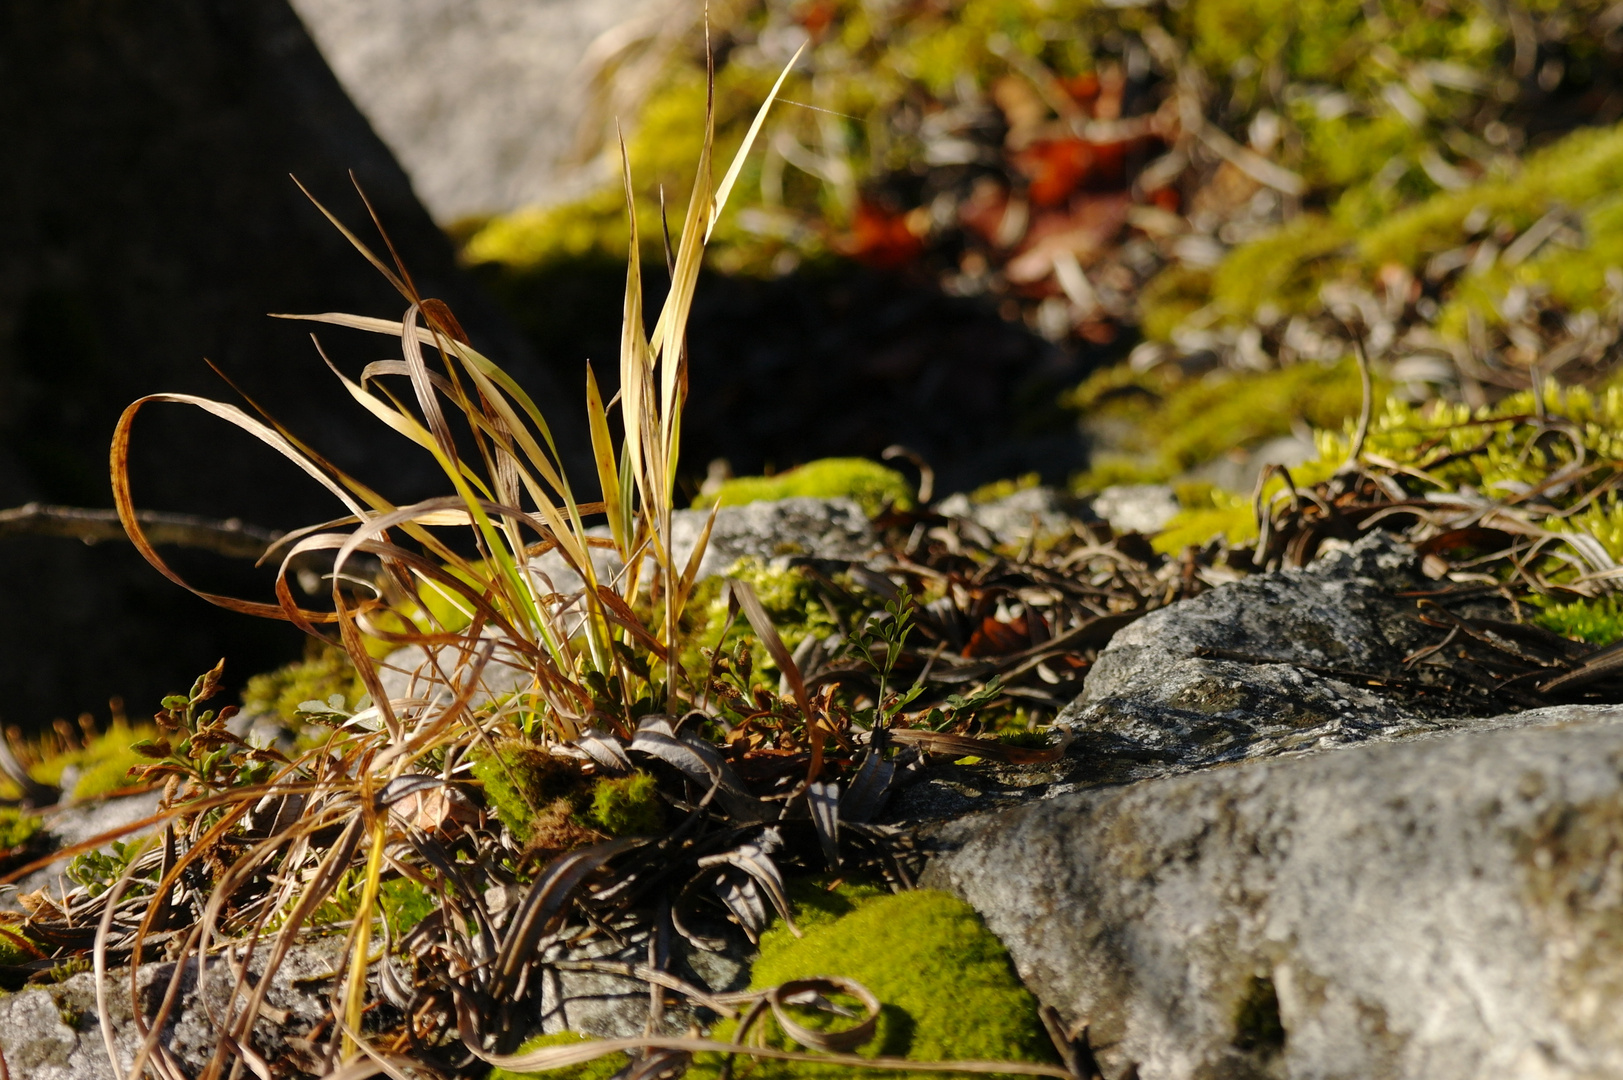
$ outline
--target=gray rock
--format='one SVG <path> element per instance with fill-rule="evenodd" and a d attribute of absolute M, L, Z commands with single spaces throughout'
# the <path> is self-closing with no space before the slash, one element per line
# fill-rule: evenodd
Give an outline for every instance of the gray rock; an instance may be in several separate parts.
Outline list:
<path fill-rule="evenodd" d="M 405 167 L 425 204 L 440 222 L 511 210 L 572 195 L 586 178 L 569 165 L 589 103 L 588 71 L 581 70 L 583 58 L 606 33 L 631 43 L 681 19 L 671 0 L 293 0 L 294 6 L 347 91 Z M 590 182 L 603 179 L 593 170 Z"/>
<path fill-rule="evenodd" d="M 974 905 L 1005 943 L 1026 983 L 1069 1022 L 1085 1021 L 1108 1076 L 1136 1063 L 1144 1080 L 1273 1077 L 1447 1080 L 1495 1076 L 1575 1078 L 1623 1075 L 1623 710 L 1563 706 L 1480 723 L 1518 729 L 1465 732 L 1292 759 L 1265 761 L 1043 801 L 938 827 L 930 840 L 939 849 L 922 884 L 953 890 Z"/>
<path fill-rule="evenodd" d="M 1039 486 L 1021 490 L 996 500 L 980 503 L 973 502 L 964 494 L 955 494 L 941 501 L 936 508 L 942 515 L 966 519 L 983 529 L 999 544 L 1018 546 L 1034 535 L 1041 540 L 1069 536 L 1079 521 L 1084 520 L 1085 510 L 1079 500 L 1056 488 Z"/>
<path fill-rule="evenodd" d="M 1419 733 L 1455 725 L 1446 710 L 1394 695 L 1387 681 L 1417 678 L 1401 666 L 1402 658 L 1433 638 L 1413 617 L 1414 603 L 1393 593 L 1420 584 L 1412 551 L 1383 533 L 1373 533 L 1303 569 L 1256 575 L 1149 614 L 1119 631 L 1088 673 L 1082 696 L 1060 713 L 1056 722 L 1076 733 L 1081 756 L 1113 760 L 1121 767 L 1097 778 L 1135 779 L 1227 761 Z M 1232 659 L 1200 654 L 1204 650 L 1221 650 Z"/>
<path fill-rule="evenodd" d="M 101 1026 L 94 974 L 82 973 L 55 984 L 0 997 L 0 1051 L 13 1078 L 33 1080 L 114 1080 Z M 339 936 L 295 947 L 272 978 L 261 1017 L 254 1025 L 253 1050 L 271 1061 L 301 1052 L 297 1040 L 308 1033 L 328 1014 L 335 967 L 341 960 L 344 940 Z M 192 1074 L 204 1067 L 218 1042 L 213 1018 L 225 1015 L 235 978 L 227 961 L 217 957 L 208 964 L 200 993 L 195 961 L 182 975 L 181 992 L 160 1042 Z M 134 1025 L 128 968 L 109 972 L 106 1002 L 121 1074 L 129 1068 L 142 1041 Z M 148 1022 L 154 1018 L 176 967 L 171 963 L 144 965 L 137 974 L 137 999 Z M 262 973 L 266 950 L 259 950 L 249 969 Z M 245 999 L 237 997 L 239 1012 Z"/>
<path fill-rule="evenodd" d="M 1145 534 L 1152 534 L 1161 530 L 1181 509 L 1170 485 L 1136 485 L 1116 485 L 1105 488 L 1093 500 L 1092 508 L 1095 513 L 1109 523 L 1116 533 L 1135 532 Z"/>

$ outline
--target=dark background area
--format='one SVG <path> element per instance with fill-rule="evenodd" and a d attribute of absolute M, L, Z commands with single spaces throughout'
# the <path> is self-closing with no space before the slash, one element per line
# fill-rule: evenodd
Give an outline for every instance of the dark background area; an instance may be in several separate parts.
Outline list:
<path fill-rule="evenodd" d="M 121 409 L 143 393 L 179 391 L 236 399 L 203 362 L 209 357 L 279 419 L 342 465 L 403 501 L 431 491 L 432 461 L 380 427 L 350 400 L 313 350 L 307 326 L 265 318 L 267 312 L 353 311 L 398 317 L 406 304 L 297 190 L 292 172 L 357 228 L 366 217 L 345 172 L 353 168 L 425 292 L 450 302 L 477 342 L 542 394 L 552 384 L 516 333 L 454 267 L 450 245 L 417 203 L 406 178 L 341 90 L 284 0 L 25 0 L 0 6 L 0 122 L 8 162 L 0 172 L 0 508 L 37 501 L 110 508 L 107 447 Z M 297 655 L 301 636 L 289 627 L 218 610 L 165 581 L 128 546 L 43 538 L 0 540 L 0 589 L 10 616 L 0 623 L 0 721 L 30 727 L 86 709 L 103 715 L 109 695 L 120 694 L 138 716 L 226 655 L 234 689 L 245 676 Z M 272 529 L 308 524 L 342 513 L 332 498 L 264 446 L 197 410 L 154 405 L 136 427 L 135 496 L 141 507 L 240 518 Z M 269 600 L 269 577 L 223 559 L 176 559 L 208 587 Z M 352 375 L 365 360 L 399 355 L 387 339 L 327 328 L 320 337 Z"/>
<path fill-rule="evenodd" d="M 614 380 L 624 268 L 599 259 L 504 283 L 496 300 L 457 266 L 451 244 L 419 204 L 405 175 L 339 86 L 285 0 L 20 0 L 0 7 L 0 127 L 8 157 L 0 176 L 0 509 L 31 502 L 110 508 L 107 449 L 119 413 L 141 394 L 171 390 L 238 401 L 205 357 L 301 438 L 399 503 L 440 491 L 432 459 L 386 430 L 350 400 L 309 343 L 310 325 L 269 319 L 267 312 L 343 311 L 397 318 L 406 305 L 288 178 L 292 173 L 369 241 L 376 238 L 347 174 L 354 170 L 424 294 L 448 301 L 482 351 L 500 360 L 541 403 L 581 476 L 589 475 L 579 425 L 585 360 Z M 1047 403 L 1080 376 L 1078 356 L 1003 320 L 986 304 L 944 296 L 932 282 L 838 264 L 771 281 L 704 275 L 691 321 L 691 404 L 684 424 L 684 483 L 694 490 L 712 458 L 726 457 L 739 474 L 773 471 L 827 455 L 875 455 L 899 441 L 932 462 L 946 491 L 1028 471 L 1060 480 L 1083 461 L 1074 423 Z M 166 581 L 127 544 L 0 538 L 0 590 L 12 616 L 0 624 L 0 722 L 30 729 L 87 710 L 102 716 L 113 694 L 142 716 L 224 655 L 229 688 L 300 653 L 302 639 L 290 626 L 221 611 Z M 136 423 L 133 475 L 137 505 L 289 529 L 338 516 L 337 502 L 264 445 L 193 408 L 157 404 Z M 269 601 L 271 574 L 220 557 L 165 550 L 175 566 L 204 589 Z M 321 340 L 345 372 L 400 353 L 389 339 L 322 327 Z M 659 268 L 648 272 L 648 307 L 656 311 L 666 283 Z"/>

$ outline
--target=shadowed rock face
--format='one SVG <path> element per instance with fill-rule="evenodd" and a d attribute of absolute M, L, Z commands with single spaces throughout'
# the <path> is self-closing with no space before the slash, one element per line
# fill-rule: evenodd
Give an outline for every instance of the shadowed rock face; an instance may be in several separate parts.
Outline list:
<path fill-rule="evenodd" d="M 292 172 L 357 228 L 366 217 L 345 173 L 353 168 L 424 293 L 450 302 L 479 346 L 501 360 L 545 402 L 560 401 L 555 384 L 454 266 L 449 245 L 417 203 L 407 179 L 335 82 L 285 0 L 21 0 L 0 10 L 0 108 L 8 161 L 0 176 L 0 507 L 36 501 L 110 507 L 106 451 L 117 415 L 136 396 L 162 390 L 233 396 L 202 362 L 207 356 L 277 417 L 339 463 L 402 499 L 430 491 L 432 463 L 364 416 L 325 369 L 300 325 L 266 319 L 265 312 L 347 310 L 397 318 L 406 304 L 318 213 L 287 177 Z M 238 678 L 296 653 L 298 636 L 280 626 L 221 613 L 166 583 L 123 544 L 91 549 L 62 540 L 0 540 L 0 588 L 10 617 L 0 622 L 0 720 L 31 725 L 124 695 L 137 713 L 226 654 Z M 281 529 L 334 517 L 333 502 L 272 452 L 197 412 L 165 405 L 136 427 L 136 498 L 144 507 L 230 516 Z M 387 341 L 329 329 L 320 336 L 342 368 L 399 354 Z M 231 563 L 178 559 L 209 585 L 269 597 L 266 582 Z M 577 409 L 557 409 L 566 430 Z"/>

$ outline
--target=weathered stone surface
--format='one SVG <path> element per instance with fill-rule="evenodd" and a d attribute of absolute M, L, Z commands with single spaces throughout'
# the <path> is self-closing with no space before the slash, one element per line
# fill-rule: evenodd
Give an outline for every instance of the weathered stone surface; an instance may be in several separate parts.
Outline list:
<path fill-rule="evenodd" d="M 114 1080 L 102 1029 L 94 974 L 82 973 L 57 984 L 0 996 L 0 1050 L 12 1077 L 33 1080 Z M 297 1049 L 289 1040 L 307 1035 L 328 1012 L 336 965 L 342 960 L 342 936 L 295 947 L 272 978 L 264 1013 L 254 1024 L 254 1051 L 273 1061 Z M 200 992 L 195 961 L 182 974 L 181 993 L 160 1042 L 193 1075 L 205 1066 L 218 1041 L 212 1016 L 224 1016 L 236 977 L 223 957 L 211 961 Z M 105 998 L 121 1074 L 128 1070 L 142 1041 L 133 1021 L 128 969 L 110 971 Z M 170 963 L 144 965 L 137 974 L 137 1000 L 147 1021 L 154 1018 L 176 967 Z M 262 973 L 266 950 L 259 951 L 249 970 Z M 235 1005 L 239 1011 L 246 1000 L 239 996 Z"/>
<path fill-rule="evenodd" d="M 1020 545 L 1034 535 L 1039 538 L 1056 538 L 1070 535 L 1078 522 L 1092 517 L 1078 499 L 1052 487 L 1039 486 L 1021 490 L 999 499 L 979 503 L 973 502 L 964 494 L 955 494 L 941 501 L 935 509 L 943 515 L 965 519 L 986 532 L 990 540 L 1003 545 Z"/>
<path fill-rule="evenodd" d="M 1566 1078 L 1612 1076 L 1623 1067 L 1623 710 L 1559 706 L 1481 724 L 1520 729 L 1465 732 L 1240 766 L 1062 797 L 940 826 L 931 840 L 940 848 L 922 883 L 953 890 L 975 905 L 1006 944 L 1028 986 L 1071 1021 L 1086 1020 L 1108 1076 L 1136 1062 L 1145 1080 L 1270 1077 L 1444 1080 L 1497 1076 Z"/>
<path fill-rule="evenodd" d="M 1137 532 L 1148 535 L 1160 531 L 1179 511 L 1179 505 L 1170 484 L 1136 484 L 1132 485 L 1114 485 L 1106 488 L 1095 497 L 1092 504 L 1093 511 L 1119 533 Z"/>
<path fill-rule="evenodd" d="M 1414 601 L 1394 594 L 1421 585 L 1412 550 L 1382 533 L 1371 533 L 1351 547 L 1328 554 L 1305 569 L 1257 575 L 1153 612 L 1118 632 L 1088 673 L 1082 697 L 1061 712 L 1057 723 L 1077 733 L 1080 756 L 1116 760 L 1121 767 L 1099 778 L 1137 779 L 1221 762 L 1400 736 L 1454 726 L 1448 706 L 1396 695 L 1384 681 L 1415 678 L 1400 661 L 1433 637 L 1414 617 Z M 1242 660 L 1200 654 L 1217 649 Z"/>
<path fill-rule="evenodd" d="M 410 174 L 415 189 L 438 220 L 448 224 L 470 216 L 505 212 L 535 203 L 554 201 L 575 191 L 570 163 L 589 103 L 588 73 L 580 65 L 595 41 L 610 31 L 626 44 L 694 13 L 674 11 L 667 0 L 295 0 L 293 4 L 347 91 Z"/>

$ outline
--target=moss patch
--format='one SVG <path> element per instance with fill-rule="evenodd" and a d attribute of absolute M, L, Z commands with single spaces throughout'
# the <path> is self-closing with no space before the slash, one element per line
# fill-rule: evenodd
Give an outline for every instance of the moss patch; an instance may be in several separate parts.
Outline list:
<path fill-rule="evenodd" d="M 0 807 L 0 859 L 20 852 L 28 847 L 43 828 L 41 817 L 26 812 L 16 807 Z"/>
<path fill-rule="evenodd" d="M 535 833 L 538 816 L 544 816 L 561 797 L 568 805 L 581 784 L 578 773 L 570 763 L 561 760 L 530 743 L 515 738 L 496 741 L 494 755 L 483 747 L 471 757 L 471 773 L 482 785 L 487 806 L 519 841 L 529 841 Z"/>
<path fill-rule="evenodd" d="M 243 703 L 248 711 L 273 713 L 291 725 L 302 722 L 298 707 L 301 703 L 313 700 L 326 702 L 335 694 L 343 698 L 345 707 L 353 710 L 365 693 L 365 687 L 346 653 L 328 643 L 312 639 L 307 643 L 304 657 L 275 670 L 251 677 L 243 691 Z"/>
<path fill-rule="evenodd" d="M 780 923 L 764 933 L 751 984 L 760 989 L 798 978 L 830 974 L 856 980 L 874 992 L 883 1003 L 876 1038 L 859 1052 L 866 1056 L 889 1055 L 920 1061 L 965 1060 L 1053 1061 L 1032 997 L 1015 976 L 1005 948 L 966 904 L 942 892 L 916 891 L 892 895 L 867 885 L 845 885 L 832 893 L 809 883 L 795 889 L 797 920 L 805 936 L 797 939 Z M 842 1067 L 738 1059 L 733 1075 L 759 1077 L 814 1077 L 851 1075 Z M 769 1044 L 783 1048 L 791 1045 L 773 1020 L 766 1019 Z M 696 1075 L 714 1076 L 715 1062 L 703 1063 L 709 1069 Z M 818 1023 L 818 1017 L 796 1017 L 810 1027 Z M 877 1072 L 873 1076 L 899 1076 L 908 1074 Z"/>
<path fill-rule="evenodd" d="M 1155 483 L 1167 481 L 1234 448 L 1289 434 L 1294 420 L 1320 429 L 1339 430 L 1358 414 L 1363 399 L 1356 365 L 1349 359 L 1331 366 L 1305 362 L 1275 371 L 1241 375 L 1223 371 L 1199 380 L 1183 381 L 1157 371 L 1137 373 L 1123 366 L 1097 373 L 1069 395 L 1066 402 L 1087 416 L 1128 421 L 1133 431 L 1123 452 L 1097 455 L 1093 467 L 1072 482 L 1079 491 L 1090 492 L 1117 483 Z"/>
<path fill-rule="evenodd" d="M 664 804 L 659 798 L 656 780 L 651 774 L 639 770 L 628 776 L 602 779 L 594 785 L 589 813 L 592 822 L 614 837 L 654 835 L 663 831 L 665 821 Z"/>
<path fill-rule="evenodd" d="M 730 506 L 795 497 L 832 498 L 849 498 L 858 503 L 869 516 L 875 516 L 889 504 L 905 510 L 913 506 L 914 494 L 911 487 L 899 472 L 863 458 L 831 458 L 815 461 L 770 477 L 741 477 L 726 481 L 713 493 L 699 496 L 694 502 L 694 507 L 705 508 L 713 505 Z"/>
<path fill-rule="evenodd" d="M 156 737 L 157 730 L 150 724 L 136 726 L 115 722 L 105 732 L 89 741 L 85 746 L 46 759 L 28 769 L 30 774 L 39 783 L 60 786 L 70 767 L 78 771 L 70 795 L 77 800 L 93 798 L 132 784 L 129 773 L 132 768 L 152 762 L 131 749 L 132 743 Z"/>

